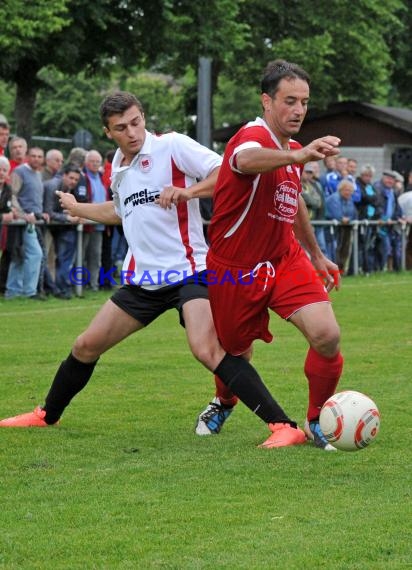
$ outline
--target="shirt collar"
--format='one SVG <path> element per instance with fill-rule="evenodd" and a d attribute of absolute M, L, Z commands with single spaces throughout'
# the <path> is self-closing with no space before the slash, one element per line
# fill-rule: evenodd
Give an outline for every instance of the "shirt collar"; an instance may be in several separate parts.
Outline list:
<path fill-rule="evenodd" d="M 126 166 L 121 166 L 124 156 L 120 148 L 118 148 L 113 159 L 112 164 L 112 172 L 119 172 L 128 168 L 134 165 L 138 160 L 141 155 L 150 155 L 152 146 L 153 136 L 149 131 L 145 130 L 145 140 L 143 145 L 141 149 L 135 156 L 130 164 Z"/>

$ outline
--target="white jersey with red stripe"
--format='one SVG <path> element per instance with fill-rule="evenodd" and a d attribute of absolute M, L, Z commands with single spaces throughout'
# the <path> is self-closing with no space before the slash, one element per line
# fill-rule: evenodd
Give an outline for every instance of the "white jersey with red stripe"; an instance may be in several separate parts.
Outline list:
<path fill-rule="evenodd" d="M 157 136 L 147 132 L 143 147 L 130 164 L 122 167 L 123 153 L 117 150 L 112 163 L 112 181 L 111 185 L 116 212 L 122 219 L 124 232 L 129 248 L 123 264 L 122 281 L 148 289 L 157 289 L 181 281 L 186 277 L 205 270 L 207 247 L 204 237 L 198 199 L 193 199 L 166 210 L 154 202 L 166 186 L 188 188 L 198 181 L 207 177 L 216 167 L 220 166 L 222 159 L 217 153 L 201 145 L 186 135 L 173 132 Z"/>

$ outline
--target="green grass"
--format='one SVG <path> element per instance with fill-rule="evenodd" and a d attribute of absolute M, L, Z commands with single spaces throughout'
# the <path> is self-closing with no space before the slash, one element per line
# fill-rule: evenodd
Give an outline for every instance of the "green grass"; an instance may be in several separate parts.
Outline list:
<path fill-rule="evenodd" d="M 335 311 L 341 326 L 345 368 L 339 389 L 356 389 L 370 395 L 379 406 L 382 417 L 381 431 L 374 445 L 355 453 L 323 453 L 310 445 L 269 451 L 256 448 L 267 436 L 267 428 L 241 404 L 218 437 L 200 438 L 193 434 L 194 419 L 213 394 L 213 377 L 190 356 L 175 312 L 169 312 L 146 330 L 132 337 L 103 356 L 90 383 L 67 410 L 59 427 L 42 430 L 0 430 L 0 567 L 7 569 L 224 569 L 289 570 L 313 568 L 332 569 L 394 569 L 411 567 L 411 355 L 412 347 L 411 304 L 412 274 L 346 278 L 341 291 L 333 294 Z M 107 296 L 103 293 L 67 302 L 0 301 L 2 351 L 1 356 L 0 418 L 26 411 L 43 402 L 58 363 L 68 354 L 73 339 L 87 324 Z M 306 347 L 297 330 L 275 316 L 270 324 L 276 340 L 272 345 L 256 344 L 254 363 L 275 395 L 293 418 L 303 423 L 308 392 L 302 368 Z"/>

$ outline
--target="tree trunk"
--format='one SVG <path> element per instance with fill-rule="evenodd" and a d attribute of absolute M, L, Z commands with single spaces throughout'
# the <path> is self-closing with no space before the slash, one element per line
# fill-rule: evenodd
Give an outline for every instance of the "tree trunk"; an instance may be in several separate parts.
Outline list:
<path fill-rule="evenodd" d="M 40 83 L 36 78 L 38 70 L 34 62 L 26 60 L 22 60 L 18 69 L 15 75 L 16 91 L 15 110 L 16 130 L 16 134 L 26 139 L 29 146 L 31 145 L 31 141 L 33 124 L 33 117 L 37 93 Z"/>

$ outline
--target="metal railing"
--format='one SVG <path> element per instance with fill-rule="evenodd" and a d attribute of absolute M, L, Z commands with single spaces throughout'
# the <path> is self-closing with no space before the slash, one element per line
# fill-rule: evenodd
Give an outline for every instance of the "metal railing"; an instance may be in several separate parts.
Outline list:
<path fill-rule="evenodd" d="M 406 245 L 411 223 L 404 221 L 395 222 L 391 221 L 390 222 L 377 220 L 355 220 L 345 224 L 342 223 L 337 220 L 319 220 L 317 221 L 311 221 L 312 226 L 323 226 L 335 228 L 338 227 L 346 227 L 350 226 L 352 231 L 352 248 L 353 272 L 354 276 L 359 274 L 359 232 L 360 228 L 373 226 L 378 227 L 387 227 L 400 229 L 401 235 L 401 270 L 406 270 Z"/>
<path fill-rule="evenodd" d="M 401 233 L 401 270 L 406 270 L 406 246 L 408 235 L 408 231 L 412 231 L 410 228 L 411 222 L 402 221 L 394 223 L 390 222 L 362 220 L 357 220 L 344 224 L 336 220 L 320 220 L 316 221 L 311 221 L 312 226 L 320 226 L 332 228 L 336 228 L 340 226 L 351 227 L 352 237 L 352 243 L 353 275 L 359 275 L 359 228 L 371 226 L 387 227 L 393 227 L 397 226 Z M 76 267 L 83 267 L 83 224 L 73 224 L 77 231 L 77 240 L 75 261 Z M 68 224 L 62 224 L 55 222 L 46 223 L 41 220 L 36 222 L 36 225 L 49 227 L 52 226 L 68 226 Z M 26 225 L 25 220 L 15 220 L 12 222 L 4 222 L 3 225 L 10 226 L 15 226 Z M 79 282 L 74 285 L 75 295 L 81 297 L 83 292 L 83 285 Z M 90 225 L 97 225 L 97 221 L 85 220 L 85 224 Z M 204 221 L 206 226 L 209 222 Z"/>

